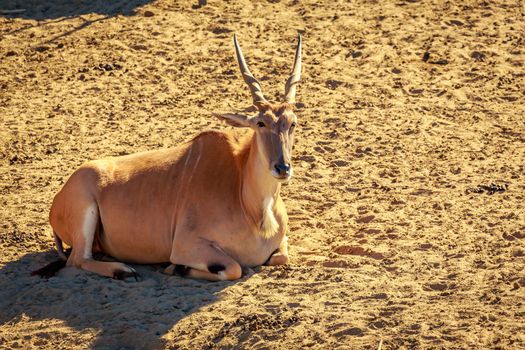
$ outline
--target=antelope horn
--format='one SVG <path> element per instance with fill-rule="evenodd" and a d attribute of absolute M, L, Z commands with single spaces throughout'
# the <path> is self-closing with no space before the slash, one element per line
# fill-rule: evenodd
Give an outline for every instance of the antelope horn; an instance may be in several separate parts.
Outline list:
<path fill-rule="evenodd" d="M 234 36 L 234 44 L 237 58 L 241 73 L 244 80 L 248 86 L 252 95 L 254 105 L 258 106 L 267 101 L 262 92 L 261 84 L 259 82 L 252 74 L 249 70 L 246 63 L 240 47 L 237 40 L 235 33 Z"/>
<path fill-rule="evenodd" d="M 286 83 L 285 90 L 285 101 L 290 104 L 295 103 L 295 98 L 297 85 L 300 81 L 301 69 L 302 66 L 301 61 L 301 36 L 302 35 L 298 34 L 298 42 L 296 50 L 293 68 L 291 74 L 288 79 Z"/>

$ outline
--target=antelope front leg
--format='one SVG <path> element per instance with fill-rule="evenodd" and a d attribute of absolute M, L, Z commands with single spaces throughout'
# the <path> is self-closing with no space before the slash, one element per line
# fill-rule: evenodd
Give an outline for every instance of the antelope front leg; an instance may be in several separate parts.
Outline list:
<path fill-rule="evenodd" d="M 288 239 L 286 235 L 283 238 L 279 247 L 271 256 L 265 264 L 265 265 L 270 266 L 285 265 L 287 264 L 289 259 L 288 256 L 288 243 L 287 245 Z"/>

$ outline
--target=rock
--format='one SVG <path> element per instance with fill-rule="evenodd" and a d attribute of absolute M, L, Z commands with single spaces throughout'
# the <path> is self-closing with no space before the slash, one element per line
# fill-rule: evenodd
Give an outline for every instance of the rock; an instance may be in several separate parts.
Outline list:
<path fill-rule="evenodd" d="M 432 64 L 442 65 L 446 65 L 450 62 L 448 60 L 444 59 L 440 59 L 440 60 L 429 62 Z"/>
<path fill-rule="evenodd" d="M 41 45 L 43 46 L 38 46 L 34 48 L 35 51 L 40 52 L 44 52 L 50 49 L 50 47 L 49 46 Z"/>
<path fill-rule="evenodd" d="M 356 223 L 369 223 L 376 218 L 375 217 L 374 215 L 369 215 L 367 216 L 362 216 L 356 219 Z"/>
<path fill-rule="evenodd" d="M 338 87 L 343 84 L 343 82 L 338 80 L 330 79 L 326 81 L 326 85 L 329 89 L 334 90 Z"/>
<path fill-rule="evenodd" d="M 348 161 L 342 160 L 336 160 L 331 163 L 333 165 L 331 166 L 338 167 L 343 167 L 348 165 L 349 163 Z"/>
<path fill-rule="evenodd" d="M 356 327 L 353 327 L 334 333 L 334 336 L 338 337 L 347 335 L 360 337 L 364 335 L 364 333 L 361 329 Z"/>
<path fill-rule="evenodd" d="M 410 93 L 414 95 L 419 95 L 423 93 L 424 89 L 418 89 L 412 88 L 409 90 L 409 94 Z"/>
<path fill-rule="evenodd" d="M 233 30 L 229 28 L 223 27 L 213 27 L 212 29 L 211 27 L 211 32 L 218 35 L 219 34 L 224 34 L 233 32 Z"/>
<path fill-rule="evenodd" d="M 464 23 L 458 20 L 451 20 L 446 24 L 458 26 L 463 26 L 464 24 Z"/>
<path fill-rule="evenodd" d="M 132 49 L 140 51 L 140 50 L 144 51 L 148 49 L 149 48 L 145 45 L 140 44 L 136 44 L 131 46 Z"/>
<path fill-rule="evenodd" d="M 477 61 L 484 61 L 486 56 L 485 55 L 484 53 L 477 51 L 472 51 L 470 55 L 471 58 Z"/>

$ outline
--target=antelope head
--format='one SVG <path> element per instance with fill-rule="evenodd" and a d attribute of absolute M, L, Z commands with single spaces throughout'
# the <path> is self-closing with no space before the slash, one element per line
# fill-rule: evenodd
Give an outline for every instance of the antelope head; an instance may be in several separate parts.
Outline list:
<path fill-rule="evenodd" d="M 262 160 L 268 165 L 268 170 L 274 178 L 281 182 L 286 182 L 291 178 L 293 171 L 291 163 L 291 156 L 294 140 L 294 131 L 297 119 L 293 109 L 295 104 L 296 87 L 300 80 L 301 68 L 301 38 L 299 34 L 292 71 L 285 85 L 284 103 L 271 103 L 264 97 L 260 83 L 249 70 L 235 35 L 234 36 L 234 43 L 237 59 L 243 79 L 249 87 L 257 113 L 250 116 L 242 114 L 214 114 L 229 124 L 238 127 L 248 127 L 254 130 L 258 149 Z"/>

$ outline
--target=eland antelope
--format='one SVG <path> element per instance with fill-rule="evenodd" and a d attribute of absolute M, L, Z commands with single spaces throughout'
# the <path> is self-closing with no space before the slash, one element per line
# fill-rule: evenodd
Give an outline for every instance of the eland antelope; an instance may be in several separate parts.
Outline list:
<path fill-rule="evenodd" d="M 288 181 L 292 175 L 291 159 L 296 119 L 293 109 L 301 70 L 301 39 L 299 35 L 293 68 L 285 87 L 285 102 L 271 104 L 264 96 L 259 82 L 249 70 L 235 35 L 234 38 L 235 52 L 242 76 L 250 90 L 257 113 L 249 116 L 242 114 L 213 114 L 231 125 L 247 129 L 247 131 L 204 131 L 190 141 L 171 149 L 151 151 L 87 162 L 73 173 L 54 199 L 49 215 L 60 260 L 33 273 L 49 277 L 64 266 L 73 266 L 105 276 L 121 279 L 136 275 L 135 270 L 122 262 L 143 264 L 170 263 L 164 272 L 208 280 L 234 280 L 241 277 L 243 267 L 286 264 L 288 260 L 286 231 L 288 220 L 286 209 L 280 194 L 281 183 Z M 118 261 L 99 261 L 92 257 L 97 252 L 109 255 Z M 63 242 L 72 248 L 68 257 L 64 252 Z"/>

